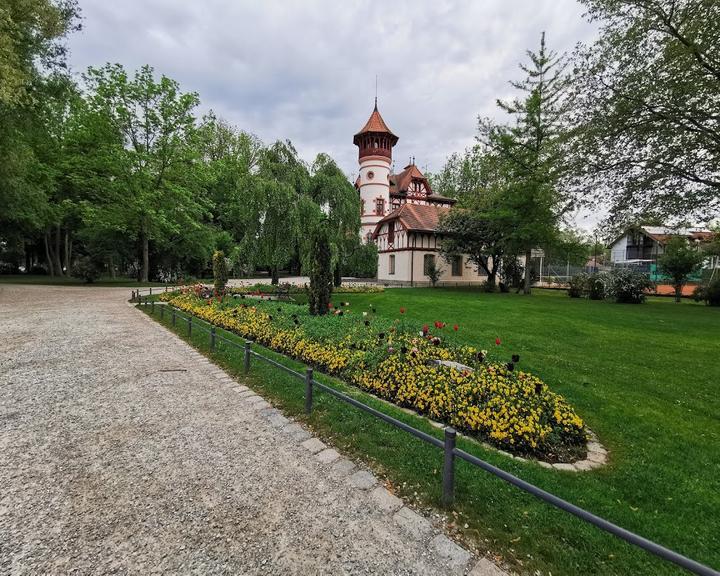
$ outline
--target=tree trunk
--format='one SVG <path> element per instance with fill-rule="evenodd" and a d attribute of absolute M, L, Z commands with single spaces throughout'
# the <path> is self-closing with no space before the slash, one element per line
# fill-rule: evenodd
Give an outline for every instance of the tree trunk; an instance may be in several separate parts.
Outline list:
<path fill-rule="evenodd" d="M 116 273 L 114 263 L 114 256 L 110 254 L 108 262 L 109 272 L 111 279 L 115 279 L 116 277 Z"/>
<path fill-rule="evenodd" d="M 493 269 L 488 273 L 487 282 L 488 291 L 490 291 L 494 292 L 495 290 L 496 284 L 497 272 L 495 268 L 493 266 Z"/>
<path fill-rule="evenodd" d="M 60 253 L 61 249 L 61 233 L 60 226 L 56 224 L 55 235 L 55 245 L 53 253 L 54 262 L 54 266 L 58 275 L 63 276 L 64 274 L 61 261 L 61 257 Z"/>
<path fill-rule="evenodd" d="M 141 282 L 148 282 L 149 276 L 149 241 L 147 233 L 144 228 L 141 232 L 142 256 L 142 263 Z"/>
<path fill-rule="evenodd" d="M 51 276 L 55 276 L 55 272 L 52 255 L 51 253 L 49 239 L 49 232 L 46 231 L 44 235 L 44 243 L 46 258 L 48 269 L 48 271 Z"/>
<path fill-rule="evenodd" d="M 525 254 L 525 271 L 524 282 L 523 293 L 527 295 L 531 294 L 531 256 L 532 254 L 530 249 L 528 249 Z"/>
<path fill-rule="evenodd" d="M 279 275 L 278 266 L 276 265 L 272 265 L 271 268 L 271 284 L 274 285 L 278 285 L 279 283 Z"/>
<path fill-rule="evenodd" d="M 70 264 L 70 249 L 69 232 L 66 228 L 64 235 L 64 262 L 65 270 L 70 274 L 71 267 Z"/>
<path fill-rule="evenodd" d="M 681 303 L 682 289 L 682 284 L 676 284 L 674 288 L 675 288 L 675 302 L 679 303 L 680 301 Z"/>
<path fill-rule="evenodd" d="M 340 263 L 338 262 L 335 267 L 334 272 L 334 277 L 333 279 L 335 288 L 336 287 L 340 287 L 342 283 L 341 268 Z"/>
<path fill-rule="evenodd" d="M 28 274 L 32 266 L 32 256 L 27 242 L 24 242 L 25 269 L 25 273 Z"/>

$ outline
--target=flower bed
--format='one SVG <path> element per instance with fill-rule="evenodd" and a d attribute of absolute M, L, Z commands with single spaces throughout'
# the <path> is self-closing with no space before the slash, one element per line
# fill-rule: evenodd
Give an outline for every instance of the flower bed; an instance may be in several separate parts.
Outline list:
<path fill-rule="evenodd" d="M 251 284 L 228 287 L 227 292 L 234 294 L 271 295 L 279 293 L 296 294 L 305 294 L 307 291 L 307 287 L 287 283 L 278 285 L 266 284 Z M 384 287 L 375 285 L 344 285 L 339 287 L 334 288 L 333 293 L 338 294 L 377 293 L 384 292 Z"/>
<path fill-rule="evenodd" d="M 311 317 L 304 308 L 292 305 L 232 298 L 203 298 L 191 290 L 183 294 L 164 294 L 160 297 L 186 312 L 308 364 L 401 406 L 409 408 L 483 439 L 505 450 L 550 460 L 570 460 L 582 454 L 586 437 L 583 422 L 563 397 L 553 392 L 536 376 L 517 369 L 519 355 L 500 362 L 501 341 L 496 339 L 491 353 L 453 342 L 453 329 L 440 322 L 420 327 L 406 321 L 402 309 L 399 319 L 391 320 L 376 316 L 372 308 L 361 312 L 351 312 L 343 302 L 327 317 Z M 430 364 L 438 360 L 463 364 L 466 368 Z"/>

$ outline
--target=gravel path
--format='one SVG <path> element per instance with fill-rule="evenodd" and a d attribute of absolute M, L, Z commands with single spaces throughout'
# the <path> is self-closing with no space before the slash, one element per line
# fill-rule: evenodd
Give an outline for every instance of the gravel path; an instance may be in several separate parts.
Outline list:
<path fill-rule="evenodd" d="M 363 471 L 280 414 L 252 392 L 232 380 L 179 339 L 126 304 L 129 289 L 5 285 L 0 289 L 0 574 L 90 573 L 277 574 L 501 574 L 486 559 L 478 562 L 380 486 L 369 472 Z"/>

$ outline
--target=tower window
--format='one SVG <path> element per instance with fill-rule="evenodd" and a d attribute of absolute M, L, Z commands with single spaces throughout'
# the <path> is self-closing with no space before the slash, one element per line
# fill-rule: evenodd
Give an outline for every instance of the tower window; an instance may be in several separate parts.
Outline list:
<path fill-rule="evenodd" d="M 385 200 L 382 198 L 377 198 L 376 200 L 375 213 L 377 215 L 384 215 L 385 209 Z"/>

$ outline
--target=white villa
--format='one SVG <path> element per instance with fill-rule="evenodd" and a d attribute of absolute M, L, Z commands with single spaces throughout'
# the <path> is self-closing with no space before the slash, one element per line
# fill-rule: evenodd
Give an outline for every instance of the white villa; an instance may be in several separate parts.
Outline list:
<path fill-rule="evenodd" d="M 433 263 L 441 271 L 438 284 L 449 283 L 473 284 L 484 282 L 487 278 L 463 255 L 458 255 L 448 264 L 439 253 L 440 234 L 437 229 L 441 215 L 449 210 L 456 200 L 434 194 L 428 181 L 413 161 L 398 174 L 391 173 L 392 149 L 398 140 L 385 123 L 378 110 L 376 100 L 374 110 L 365 125 L 354 137 L 353 142 L 359 149 L 359 175 L 355 183 L 361 197 L 361 235 L 364 241 L 377 243 L 379 256 L 377 280 L 385 284 L 427 285 L 431 282 L 427 272 Z"/>

